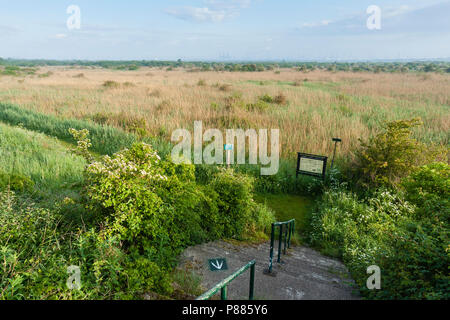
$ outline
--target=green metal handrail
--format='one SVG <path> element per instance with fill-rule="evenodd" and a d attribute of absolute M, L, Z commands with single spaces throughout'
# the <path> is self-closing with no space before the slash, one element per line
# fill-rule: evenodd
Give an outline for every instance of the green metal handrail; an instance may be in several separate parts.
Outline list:
<path fill-rule="evenodd" d="M 265 274 L 273 274 L 272 270 L 273 268 L 273 258 L 274 244 L 275 228 L 278 227 L 280 228 L 279 237 L 278 250 L 278 254 L 277 263 L 281 263 L 281 249 L 283 241 L 283 226 L 287 225 L 285 232 L 283 253 L 286 254 L 286 247 L 290 248 L 292 234 L 294 233 L 295 229 L 295 219 L 291 219 L 291 220 L 283 222 L 276 222 L 272 224 L 271 234 L 270 251 L 270 255 L 269 266 L 267 270 L 265 270 Z"/>
<path fill-rule="evenodd" d="M 257 261 L 253 260 L 219 283 L 211 289 L 203 294 L 204 295 L 199 296 L 196 300 L 207 300 L 214 296 L 221 289 L 221 300 L 227 300 L 227 285 L 243 273 L 250 268 L 250 281 L 249 296 L 249 300 L 254 300 L 254 287 L 255 267 Z"/>

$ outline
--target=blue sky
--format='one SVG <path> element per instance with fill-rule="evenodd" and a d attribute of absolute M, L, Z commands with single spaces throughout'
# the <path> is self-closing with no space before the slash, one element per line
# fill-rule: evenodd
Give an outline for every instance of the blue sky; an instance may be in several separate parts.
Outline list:
<path fill-rule="evenodd" d="M 141 0 L 116 1 L 96 0 L 58 0 L 10 1 L 0 0 L 0 57 L 56 59 L 147 59 L 174 60 L 179 58 L 186 60 L 361 60 L 388 59 L 429 59 L 450 57 L 450 0 L 338 0 L 194 0 L 190 1 L 168 0 L 163 1 Z M 365 11 L 371 4 L 381 7 L 381 30 L 369 30 L 365 24 L 369 16 Z M 70 5 L 77 5 L 81 12 L 81 29 L 68 30 L 66 22 L 70 15 L 66 11 Z"/>

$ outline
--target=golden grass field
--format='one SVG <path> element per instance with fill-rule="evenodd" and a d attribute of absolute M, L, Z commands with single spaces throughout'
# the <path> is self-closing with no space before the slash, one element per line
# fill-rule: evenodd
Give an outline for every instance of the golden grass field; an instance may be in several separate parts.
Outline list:
<path fill-rule="evenodd" d="M 183 69 L 171 71 L 153 68 L 142 68 L 137 71 L 123 71 L 89 68 L 47 67 L 38 69 L 37 74 L 19 77 L 0 76 L 0 101 L 13 103 L 36 111 L 65 117 L 84 118 L 100 113 L 110 119 L 108 123 L 119 126 L 128 119 L 145 118 L 148 132 L 169 139 L 172 131 L 178 128 L 192 129 L 194 120 L 202 120 L 204 128 L 247 128 L 262 129 L 280 128 L 282 157 L 292 159 L 298 151 L 329 155 L 332 151 L 331 137 L 343 138 L 340 154 L 350 154 L 352 149 L 359 144 L 358 138 L 367 138 L 371 133 L 376 132 L 384 121 L 421 117 L 425 126 L 416 132 L 417 137 L 426 142 L 432 141 L 445 145 L 449 144 L 450 122 L 450 75 L 430 73 L 425 74 L 405 73 L 364 73 L 315 71 L 306 73 L 284 68 L 279 73 L 274 71 L 256 72 L 189 72 Z M 230 97 L 238 93 L 242 94 L 241 103 L 255 103 L 260 96 L 267 94 L 273 96 L 281 94 L 286 97 L 287 103 L 271 104 L 269 108 L 261 111 L 249 110 L 244 107 L 230 107 Z M 118 87 L 104 87 L 106 81 L 118 82 Z"/>

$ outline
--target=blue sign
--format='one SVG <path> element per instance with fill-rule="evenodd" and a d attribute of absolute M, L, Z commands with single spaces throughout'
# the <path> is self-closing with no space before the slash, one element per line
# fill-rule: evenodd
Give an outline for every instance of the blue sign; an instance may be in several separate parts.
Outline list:
<path fill-rule="evenodd" d="M 224 148 L 225 151 L 232 150 L 233 150 L 233 144 L 226 144 Z"/>

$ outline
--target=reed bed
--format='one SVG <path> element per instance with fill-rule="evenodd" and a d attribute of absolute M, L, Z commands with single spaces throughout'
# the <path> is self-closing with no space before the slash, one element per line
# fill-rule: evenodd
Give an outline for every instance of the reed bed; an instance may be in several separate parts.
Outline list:
<path fill-rule="evenodd" d="M 38 73 L 50 73 L 46 78 L 30 75 L 23 77 L 0 76 L 0 102 L 12 103 L 33 111 L 63 118 L 91 119 L 105 118 L 108 125 L 122 127 L 128 123 L 135 123 L 137 119 L 143 119 L 146 133 L 168 141 L 173 130 L 180 128 L 192 129 L 195 120 L 202 120 L 204 129 L 211 128 L 226 129 L 231 128 L 280 129 L 282 153 L 283 158 L 293 159 L 298 151 L 330 155 L 332 151 L 331 137 L 339 137 L 343 139 L 339 154 L 350 157 L 360 138 L 365 139 L 380 128 L 384 121 L 410 118 L 420 116 L 424 122 L 424 127 L 416 131 L 416 136 L 423 141 L 448 145 L 450 128 L 450 76 L 445 74 L 424 74 L 331 72 L 317 71 L 306 73 L 283 68 L 279 74 L 272 71 L 256 72 L 191 72 L 181 69 L 170 71 L 154 68 L 142 68 L 136 71 L 121 71 L 93 68 L 42 67 Z M 250 109 L 248 105 L 255 105 L 264 94 L 273 97 L 281 94 L 285 100 L 283 104 L 271 103 L 262 110 Z M 231 104 L 232 97 L 239 98 Z"/>

